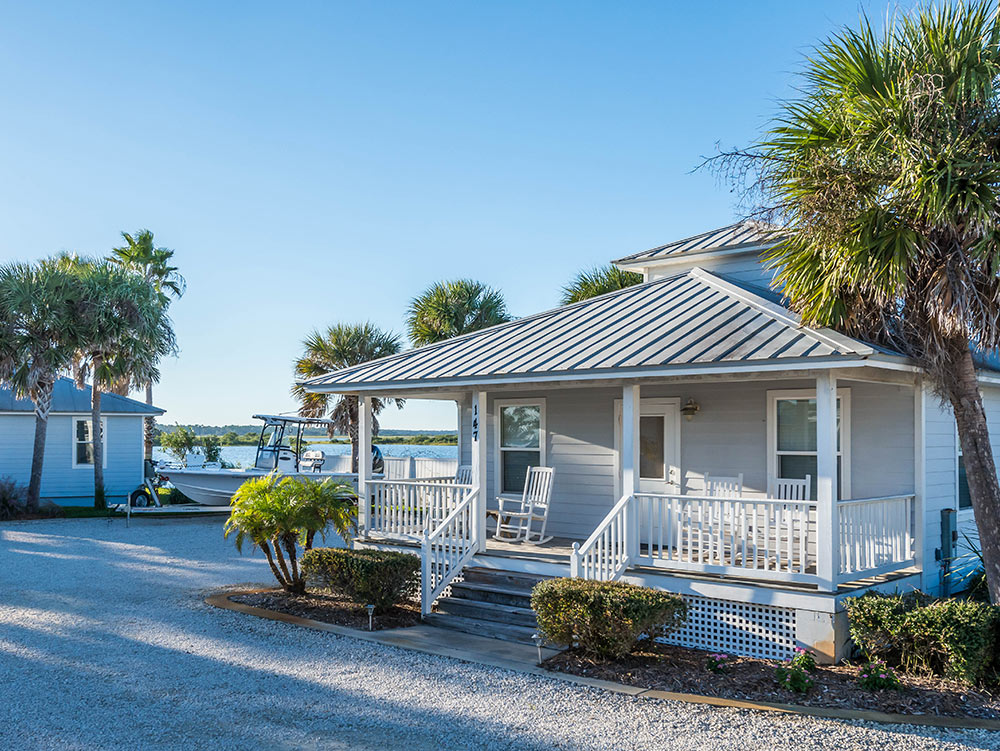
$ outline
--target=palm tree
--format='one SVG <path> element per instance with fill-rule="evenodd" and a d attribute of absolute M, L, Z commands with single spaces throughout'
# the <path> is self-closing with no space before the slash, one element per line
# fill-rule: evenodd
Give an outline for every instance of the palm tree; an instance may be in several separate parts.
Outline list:
<path fill-rule="evenodd" d="M 402 347 L 398 335 L 380 330 L 371 322 L 359 324 L 339 324 L 329 327 L 326 332 L 314 331 L 303 342 L 304 351 L 294 364 L 296 376 L 303 380 L 398 353 Z M 330 417 L 334 422 L 333 429 L 349 436 L 351 442 L 352 472 L 358 472 L 358 413 L 359 405 L 357 396 L 307 392 L 300 384 L 292 387 L 292 393 L 300 402 L 300 414 L 309 417 Z M 373 399 L 373 414 L 378 415 L 388 404 L 387 400 Z M 378 433 L 378 419 L 373 423 L 373 435 Z M 402 407 L 405 401 L 397 398 L 396 407 Z"/>
<path fill-rule="evenodd" d="M 435 283 L 410 302 L 406 319 L 409 338 L 415 346 L 421 346 L 485 328 L 511 320 L 502 293 L 498 290 L 468 278 Z"/>
<path fill-rule="evenodd" d="M 125 232 L 121 233 L 126 245 L 112 249 L 110 260 L 114 263 L 137 273 L 157 291 L 166 306 L 172 298 L 180 298 L 185 291 L 186 283 L 176 267 L 170 264 L 174 254 L 173 250 L 155 246 L 152 232 L 143 228 L 133 235 Z M 147 460 L 152 458 L 155 418 L 147 416 L 144 422 L 144 453 Z M 153 383 L 148 381 L 145 385 L 145 400 L 148 405 L 153 406 Z"/>
<path fill-rule="evenodd" d="M 722 169 L 736 176 L 749 167 L 751 197 L 759 196 L 759 213 L 783 224 L 783 239 L 774 247 L 769 259 L 790 302 L 807 324 L 832 326 L 905 353 L 923 368 L 939 396 L 953 407 L 991 596 L 1000 603 L 1000 491 L 976 369 L 976 352 L 995 352 L 1000 344 L 1000 110 L 1000 24 L 991 1 L 930 7 L 890 18 L 883 33 L 876 33 L 865 18 L 858 30 L 846 29 L 820 46 L 806 64 L 796 100 L 785 103 L 775 124 L 755 147 L 722 155 Z"/>
<path fill-rule="evenodd" d="M 31 470 L 26 503 L 28 512 L 38 510 L 48 422 L 54 387 L 60 372 L 70 367 L 77 342 L 77 326 L 74 313 L 78 290 L 75 277 L 53 261 L 34 265 L 15 263 L 0 269 L 0 380 L 9 382 L 18 398 L 30 397 L 35 407 L 35 426 Z"/>
<path fill-rule="evenodd" d="M 77 315 L 80 341 L 73 370 L 80 388 L 89 376 L 92 385 L 91 430 L 93 449 L 95 493 L 95 507 L 103 508 L 105 504 L 103 469 L 103 440 L 101 426 L 101 398 L 103 391 L 127 390 L 158 381 L 158 360 L 176 349 L 175 339 L 163 296 L 137 274 L 109 261 L 93 261 L 67 257 L 63 262 L 75 270 L 81 280 L 82 296 Z"/>
<path fill-rule="evenodd" d="M 346 542 L 356 530 L 355 510 L 358 496 L 349 482 L 336 482 L 329 478 L 321 483 L 301 478 L 281 477 L 275 472 L 266 476 L 249 480 L 242 485 L 233 496 L 231 514 L 225 525 L 224 536 L 235 535 L 234 543 L 241 553 L 246 541 L 263 551 L 274 576 L 284 590 L 294 594 L 303 594 L 306 589 L 305 573 L 300 564 L 299 546 L 306 552 L 311 551 L 316 533 L 324 537 L 329 526 Z"/>
<path fill-rule="evenodd" d="M 596 267 L 579 272 L 573 280 L 562 289 L 561 304 L 566 305 L 578 302 L 610 292 L 626 288 L 641 283 L 643 279 L 642 275 L 634 272 L 624 271 L 613 265 Z"/>

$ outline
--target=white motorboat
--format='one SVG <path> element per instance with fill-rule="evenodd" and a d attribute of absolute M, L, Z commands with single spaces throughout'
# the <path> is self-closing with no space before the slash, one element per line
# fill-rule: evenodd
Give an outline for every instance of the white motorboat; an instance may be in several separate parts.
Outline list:
<path fill-rule="evenodd" d="M 245 481 L 276 471 L 284 475 L 298 476 L 316 481 L 332 478 L 356 482 L 356 473 L 329 470 L 325 465 L 334 459 L 319 452 L 305 452 L 301 455 L 292 447 L 302 447 L 302 431 L 307 427 L 319 426 L 329 427 L 332 420 L 279 415 L 254 415 L 253 418 L 262 420 L 263 424 L 253 467 L 248 469 L 225 469 L 215 465 L 209 465 L 177 467 L 169 466 L 160 469 L 159 473 L 191 500 L 203 505 L 218 506 L 229 505 L 234 493 Z M 373 447 L 373 470 L 380 473 L 382 460 L 381 453 Z M 294 445 L 287 440 L 294 431 Z"/>

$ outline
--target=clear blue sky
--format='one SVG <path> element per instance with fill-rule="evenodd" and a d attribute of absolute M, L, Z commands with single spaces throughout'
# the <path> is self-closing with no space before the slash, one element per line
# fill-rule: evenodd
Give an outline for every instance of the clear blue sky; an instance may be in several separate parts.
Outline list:
<path fill-rule="evenodd" d="M 173 309 L 181 355 L 164 363 L 156 398 L 168 422 L 245 423 L 253 412 L 293 410 L 291 364 L 308 330 L 334 322 L 368 319 L 400 333 L 407 300 L 437 279 L 469 276 L 503 288 L 513 312 L 521 316 L 556 305 L 559 288 L 579 269 L 733 221 L 734 198 L 711 174 L 691 172 L 717 145 L 746 145 L 765 124 L 812 44 L 865 11 L 884 16 L 882 1 L 596 2 L 188 3 L 4 3 L 0 45 L 0 261 L 38 258 L 63 249 L 101 255 L 117 243 L 119 231 L 149 227 L 160 244 L 173 248 L 190 287 Z M 403 411 L 387 410 L 382 425 L 409 428 L 452 428 L 454 408 L 413 402 Z"/>

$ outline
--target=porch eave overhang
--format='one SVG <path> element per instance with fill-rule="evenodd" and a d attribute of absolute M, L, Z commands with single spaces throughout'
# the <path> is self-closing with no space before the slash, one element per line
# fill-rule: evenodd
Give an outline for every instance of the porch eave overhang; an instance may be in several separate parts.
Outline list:
<path fill-rule="evenodd" d="M 799 374 L 806 376 L 814 372 L 830 369 L 867 368 L 917 374 L 921 370 L 905 358 L 880 353 L 871 355 L 840 355 L 825 357 L 786 358 L 756 362 L 691 364 L 657 367 L 559 371 L 540 373 L 516 373 L 432 379 L 396 380 L 315 384 L 299 383 L 307 392 L 344 394 L 389 395 L 422 392 L 430 393 L 487 390 L 501 386 L 525 386 L 570 383 L 577 385 L 600 385 L 626 381 L 633 382 L 654 379 L 676 379 L 732 375 L 734 380 L 755 375 Z"/>

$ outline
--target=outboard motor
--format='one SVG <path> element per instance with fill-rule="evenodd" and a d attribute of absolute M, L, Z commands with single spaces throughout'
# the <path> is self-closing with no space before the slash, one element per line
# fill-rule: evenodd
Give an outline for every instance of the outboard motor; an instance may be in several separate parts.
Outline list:
<path fill-rule="evenodd" d="M 384 472 L 384 459 L 382 453 L 378 447 L 372 444 L 372 470 L 373 474 L 380 474 Z"/>

